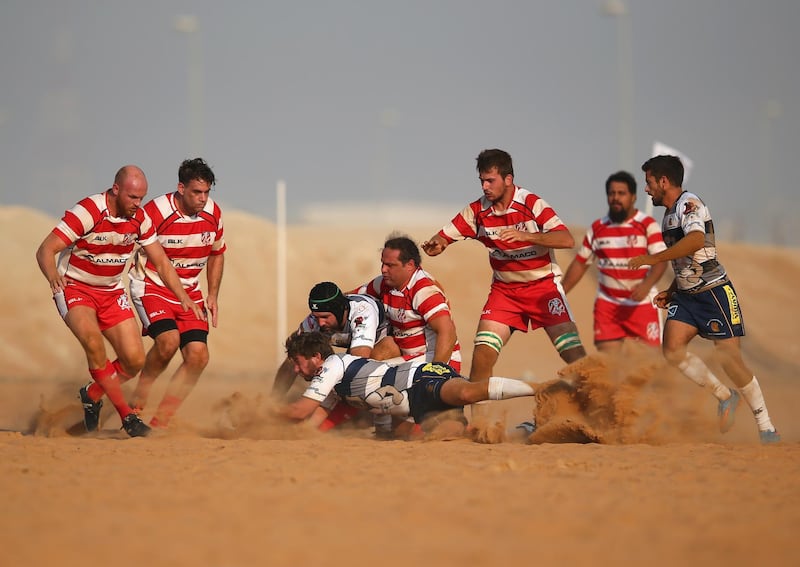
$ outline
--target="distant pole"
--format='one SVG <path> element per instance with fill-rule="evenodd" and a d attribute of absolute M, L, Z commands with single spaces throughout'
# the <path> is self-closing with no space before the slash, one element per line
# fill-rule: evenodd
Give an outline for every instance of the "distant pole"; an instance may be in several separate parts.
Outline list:
<path fill-rule="evenodd" d="M 634 130 L 634 90 L 633 67 L 632 24 L 629 10 L 623 0 L 606 0 L 602 9 L 603 13 L 616 19 L 617 32 L 618 100 L 618 117 L 619 167 L 633 173 L 635 157 Z"/>
<path fill-rule="evenodd" d="M 287 188 L 284 180 L 278 180 L 276 187 L 276 209 L 277 213 L 276 226 L 276 244 L 277 248 L 276 259 L 276 287 L 277 291 L 276 296 L 277 301 L 276 310 L 276 338 L 277 342 L 276 361 L 276 367 L 280 366 L 285 359 L 284 342 L 287 325 L 287 269 L 286 246 L 286 198 Z"/>
<path fill-rule="evenodd" d="M 175 20 L 174 26 L 175 30 L 186 35 L 188 50 L 188 69 L 187 98 L 189 110 L 189 149 L 192 157 L 201 157 L 204 150 L 204 79 L 201 34 L 199 28 L 199 19 L 194 15 L 178 15 Z"/>
<path fill-rule="evenodd" d="M 773 124 L 781 117 L 783 110 L 781 103 L 775 99 L 768 99 L 764 105 L 761 114 L 762 129 L 761 140 L 761 152 L 762 170 L 761 174 L 762 194 L 767 204 L 767 210 L 771 232 L 769 236 L 771 244 L 780 245 L 786 244 L 782 231 L 784 214 L 769 197 L 774 194 L 773 190 L 772 139 Z"/>

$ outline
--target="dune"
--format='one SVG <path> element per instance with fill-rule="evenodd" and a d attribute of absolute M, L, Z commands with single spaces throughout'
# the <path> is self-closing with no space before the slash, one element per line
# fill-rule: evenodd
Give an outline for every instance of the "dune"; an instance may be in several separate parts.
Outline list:
<path fill-rule="evenodd" d="M 748 332 L 742 347 L 764 390 L 771 416 L 784 438 L 779 446 L 760 447 L 752 418 L 743 408 L 732 431 L 722 436 L 716 429 L 714 398 L 665 366 L 656 352 L 632 347 L 617 359 L 594 355 L 575 371 L 592 416 L 564 415 L 532 445 L 513 425 L 532 415 L 533 398 L 491 403 L 490 418 L 499 432 L 489 444 L 469 440 L 376 442 L 367 430 L 349 426 L 325 435 L 271 421 L 267 393 L 281 355 L 279 344 L 305 315 L 307 291 L 318 281 L 332 280 L 349 289 L 377 275 L 381 246 L 388 233 L 399 229 L 420 242 L 440 227 L 391 224 L 379 228 L 307 225 L 287 227 L 287 328 L 278 329 L 275 225 L 245 212 L 226 211 L 227 254 L 220 304 L 220 324 L 210 335 L 211 363 L 168 433 L 144 439 L 127 439 L 111 410 L 97 435 L 69 436 L 66 426 L 81 419 L 76 389 L 88 379 L 82 351 L 59 318 L 33 256 L 37 246 L 58 220 L 22 207 L 0 207 L 0 236 L 5 244 L 6 267 L 0 285 L 3 321 L 0 331 L 0 463 L 3 503 L 0 513 L 0 545 L 7 565 L 84 564 L 88 558 L 128 565 L 362 564 L 498 565 L 505 564 L 795 565 L 794 528 L 800 519 L 798 402 L 795 282 L 800 276 L 800 249 L 721 243 L 719 253 L 739 292 Z M 423 266 L 442 282 L 450 299 L 466 362 L 470 359 L 473 334 L 491 277 L 485 250 L 477 242 L 464 242 L 435 258 L 423 257 Z M 495 374 L 542 382 L 554 379 L 563 365 L 542 332 L 515 334 L 501 355 Z M 596 281 L 591 271 L 568 297 L 585 345 L 591 348 L 591 313 Z M 691 348 L 718 369 L 711 345 L 696 339 Z M 588 439 L 563 437 L 562 424 L 571 421 Z M 563 268 L 571 260 L 572 251 L 557 254 Z M 166 374 L 155 384 L 155 400 L 168 379 Z"/>

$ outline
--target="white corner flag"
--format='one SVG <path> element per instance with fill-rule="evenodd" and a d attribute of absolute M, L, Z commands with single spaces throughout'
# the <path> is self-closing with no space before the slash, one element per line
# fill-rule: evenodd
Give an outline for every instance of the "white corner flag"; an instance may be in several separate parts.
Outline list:
<path fill-rule="evenodd" d="M 693 166 L 693 161 L 682 152 L 661 142 L 656 140 L 653 144 L 652 151 L 652 157 L 660 155 L 670 155 L 677 156 L 681 161 L 684 167 L 684 177 L 683 181 L 684 185 L 688 179 Z M 652 216 L 652 212 L 653 206 L 652 201 L 648 201 L 646 208 L 646 214 Z"/>

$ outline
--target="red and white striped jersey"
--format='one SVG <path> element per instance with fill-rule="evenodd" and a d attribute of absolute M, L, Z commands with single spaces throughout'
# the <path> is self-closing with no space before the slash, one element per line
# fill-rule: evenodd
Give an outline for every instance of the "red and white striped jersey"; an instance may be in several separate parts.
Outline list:
<path fill-rule="evenodd" d="M 143 208 L 152 219 L 159 240 L 176 271 L 184 288 L 193 300 L 200 300 L 199 275 L 207 263 L 209 256 L 223 254 L 226 248 L 222 215 L 220 208 L 210 197 L 202 211 L 192 216 L 185 216 L 178 210 L 173 192 L 158 197 L 148 202 Z M 140 249 L 136 254 L 134 264 L 130 273 L 133 295 L 137 296 L 154 294 L 174 302 L 178 301 L 159 276 L 154 265 Z"/>
<path fill-rule="evenodd" d="M 499 233 L 504 229 L 509 228 L 531 233 L 549 232 L 567 229 L 555 212 L 542 198 L 516 185 L 512 201 L 506 210 L 498 213 L 493 208 L 492 202 L 483 197 L 469 204 L 451 220 L 450 224 L 440 230 L 439 235 L 449 243 L 459 240 L 475 239 L 483 243 L 489 251 L 489 257 L 495 280 L 508 283 L 530 282 L 552 277 L 561 277 L 561 271 L 555 260 L 553 249 L 524 242 L 504 242 L 499 239 Z"/>
<path fill-rule="evenodd" d="M 649 265 L 636 270 L 628 269 L 628 263 L 631 258 L 645 254 L 655 254 L 666 249 L 657 220 L 638 210 L 634 217 L 621 223 L 613 223 L 608 216 L 595 220 L 585 235 L 576 257 L 578 261 L 584 264 L 596 263 L 599 271 L 598 284 L 598 297 L 616 304 L 637 304 L 629 299 L 633 288 L 645 278 L 649 270 Z M 650 303 L 656 292 L 653 288 L 648 297 L 643 299 L 639 304 Z"/>
<path fill-rule="evenodd" d="M 383 276 L 379 276 L 358 288 L 356 293 L 365 293 L 383 302 L 392 330 L 392 336 L 406 359 L 427 354 L 433 357 L 436 341 L 436 334 L 426 323 L 434 318 L 446 314 L 452 316 L 448 300 L 432 276 L 419 267 L 412 275 L 405 287 L 400 290 L 393 289 L 383 281 Z M 460 344 L 456 341 L 450 361 L 461 362 Z"/>
<path fill-rule="evenodd" d="M 65 213 L 60 222 L 52 231 L 68 246 L 61 253 L 58 260 L 59 273 L 70 279 L 92 286 L 109 290 L 122 289 L 122 275 L 136 243 L 147 246 L 157 240 L 152 221 L 143 209 L 138 209 L 132 218 L 110 216 L 107 203 L 107 192 L 87 196 Z"/>

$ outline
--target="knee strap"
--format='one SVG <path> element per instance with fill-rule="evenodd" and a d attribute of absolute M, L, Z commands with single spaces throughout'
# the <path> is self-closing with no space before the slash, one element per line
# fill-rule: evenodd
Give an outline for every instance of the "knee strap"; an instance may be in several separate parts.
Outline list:
<path fill-rule="evenodd" d="M 488 331 L 481 331 L 476 334 L 474 341 L 474 346 L 484 345 L 494 350 L 499 354 L 504 344 L 502 338 L 496 333 Z"/>
<path fill-rule="evenodd" d="M 558 352 L 560 353 L 573 348 L 581 347 L 582 345 L 577 332 L 568 332 L 561 335 L 554 340 L 553 344 Z"/>

